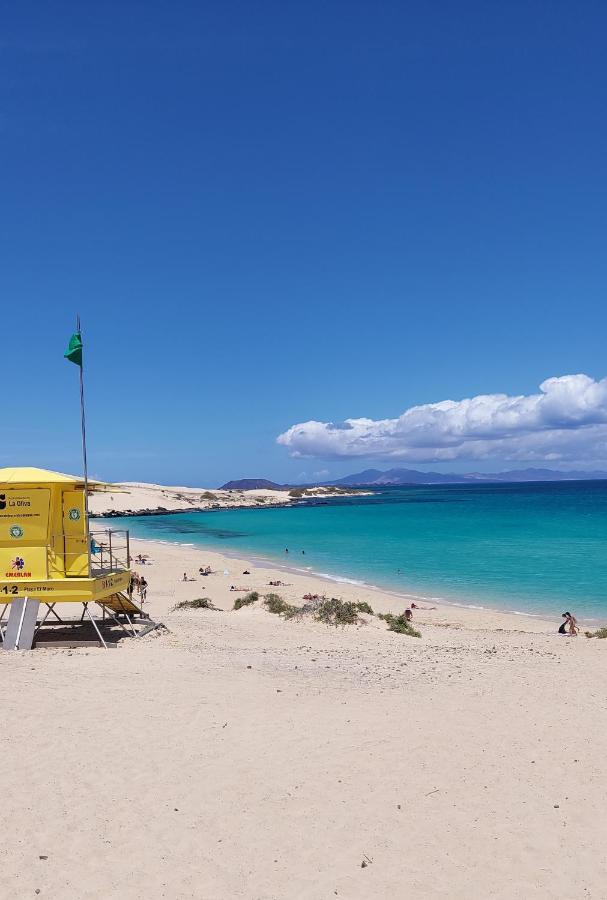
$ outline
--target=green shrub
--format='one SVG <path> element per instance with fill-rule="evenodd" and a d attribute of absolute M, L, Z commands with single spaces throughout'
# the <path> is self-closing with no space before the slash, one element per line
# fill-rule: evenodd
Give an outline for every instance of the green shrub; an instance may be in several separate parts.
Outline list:
<path fill-rule="evenodd" d="M 200 500 L 206 500 L 213 501 L 217 500 L 217 495 L 209 491 L 205 491 L 201 496 Z"/>
<path fill-rule="evenodd" d="M 378 614 L 378 617 L 384 620 L 388 623 L 388 630 L 413 637 L 421 638 L 421 634 L 418 630 L 414 628 L 412 624 L 406 620 L 404 614 L 396 616 L 390 613 Z"/>
<path fill-rule="evenodd" d="M 356 624 L 360 622 L 358 614 L 358 604 L 351 601 L 344 601 L 337 598 L 333 598 L 322 602 L 317 608 L 315 612 L 315 618 L 323 623 L 336 626 L 339 625 Z"/>
<path fill-rule="evenodd" d="M 364 613 L 370 615 L 374 615 L 374 611 L 368 603 L 364 601 L 360 602 L 353 604 L 359 612 Z"/>
<path fill-rule="evenodd" d="M 241 607 L 251 605 L 259 600 L 259 592 L 253 591 L 248 593 L 241 597 L 236 598 L 234 604 L 233 609 L 236 610 L 240 609 Z"/>
<path fill-rule="evenodd" d="M 216 611 L 220 608 L 215 607 L 209 598 L 197 598 L 199 599 L 181 601 L 173 607 L 171 611 L 187 609 L 207 609 Z"/>
<path fill-rule="evenodd" d="M 297 488 L 298 489 L 292 489 L 289 491 L 289 495 L 291 498 L 298 499 L 302 498 L 305 494 L 306 493 L 305 489 L 301 489 Z"/>
<path fill-rule="evenodd" d="M 595 637 L 593 638 L 606 639 L 607 637 L 607 627 L 603 627 L 594 632 L 585 632 L 586 637 L 590 638 Z"/>
<path fill-rule="evenodd" d="M 277 593 L 268 593 L 264 598 L 264 604 L 269 612 L 275 614 L 290 618 L 299 612 L 298 608 L 287 603 Z"/>

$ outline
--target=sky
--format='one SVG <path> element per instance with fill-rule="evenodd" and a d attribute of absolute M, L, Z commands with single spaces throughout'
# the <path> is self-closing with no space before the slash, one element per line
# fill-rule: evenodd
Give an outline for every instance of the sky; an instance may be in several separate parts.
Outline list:
<path fill-rule="evenodd" d="M 97 478 L 215 486 L 230 478 L 266 477 L 281 481 L 327 480 L 371 465 L 485 471 L 543 464 L 556 468 L 607 468 L 606 298 L 607 142 L 606 4 L 595 2 L 308 2 L 185 2 L 22 3 L 5 6 L 0 21 L 0 306 L 3 322 L 3 417 L 0 465 L 32 465 L 81 472 L 78 370 L 62 358 L 78 312 L 82 318 L 90 469 Z"/>

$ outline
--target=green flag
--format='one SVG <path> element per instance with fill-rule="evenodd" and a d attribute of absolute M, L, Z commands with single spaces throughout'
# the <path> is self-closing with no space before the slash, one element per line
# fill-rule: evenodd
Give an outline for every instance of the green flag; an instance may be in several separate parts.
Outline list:
<path fill-rule="evenodd" d="M 71 337 L 66 351 L 64 357 L 78 366 L 82 367 L 82 340 L 80 332 L 76 332 Z"/>

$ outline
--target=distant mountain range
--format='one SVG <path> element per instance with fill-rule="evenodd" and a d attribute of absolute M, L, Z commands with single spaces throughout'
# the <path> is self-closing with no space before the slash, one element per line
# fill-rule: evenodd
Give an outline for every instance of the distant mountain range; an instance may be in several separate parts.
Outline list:
<path fill-rule="evenodd" d="M 597 471 L 564 471 L 541 468 L 531 468 L 493 473 L 472 472 L 463 474 L 431 472 L 424 472 L 412 469 L 395 468 L 387 470 L 369 469 L 322 484 L 350 487 L 428 484 L 504 483 L 567 481 L 594 480 L 607 480 L 607 472 Z M 221 487 L 222 490 L 244 490 L 261 489 L 288 490 L 295 486 L 276 483 L 266 479 L 242 479 L 228 482 Z"/>
<path fill-rule="evenodd" d="M 542 468 L 531 468 L 494 473 L 473 472 L 464 474 L 429 472 L 424 472 L 412 469 L 396 468 L 385 471 L 370 469 L 331 482 L 336 485 L 349 486 L 368 486 L 422 484 L 454 484 L 487 482 L 492 483 L 510 483 L 548 481 L 601 480 L 607 479 L 607 472 L 561 471 Z"/>

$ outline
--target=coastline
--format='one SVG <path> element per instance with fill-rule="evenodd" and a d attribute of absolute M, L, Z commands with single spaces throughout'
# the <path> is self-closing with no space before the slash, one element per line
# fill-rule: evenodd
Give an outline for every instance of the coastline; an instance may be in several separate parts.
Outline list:
<path fill-rule="evenodd" d="M 335 575 L 276 561 L 256 554 L 196 545 L 189 542 L 134 537 L 130 540 L 134 555 L 141 553 L 167 560 L 174 565 L 177 557 L 181 557 L 185 566 L 190 566 L 189 574 L 193 576 L 197 569 L 210 563 L 216 576 L 195 578 L 197 584 L 217 593 L 224 602 L 232 596 L 229 587 L 233 579 L 239 582 L 246 580 L 249 588 L 263 593 L 274 589 L 267 583 L 288 577 L 293 581 L 289 589 L 278 589 L 288 602 L 298 605 L 303 603 L 303 593 L 320 593 L 346 600 L 365 601 L 382 613 L 400 612 L 412 602 L 434 606 L 433 616 L 421 616 L 418 612 L 415 619 L 431 625 L 438 621 L 443 625 L 450 623 L 462 627 L 503 630 L 517 629 L 522 621 L 528 621 L 532 631 L 547 634 L 556 633 L 561 617 L 508 609 L 504 609 L 452 600 L 413 590 L 396 590 L 345 576 Z M 147 566 L 133 565 L 138 574 L 145 574 Z M 580 623 L 594 626 L 593 620 L 580 618 Z M 241 572 L 251 571 L 251 577 L 247 579 Z M 222 576 L 226 569 L 231 575 Z"/>
<path fill-rule="evenodd" d="M 342 585 L 357 588 L 361 593 L 368 592 L 392 598 L 403 607 L 412 601 L 457 610 L 467 610 L 487 616 L 487 627 L 491 627 L 492 617 L 502 615 L 534 620 L 542 623 L 546 631 L 556 631 L 561 621 L 560 611 L 556 610 L 554 615 L 540 611 L 521 610 L 504 605 L 500 602 L 480 604 L 477 599 L 467 601 L 464 597 L 444 596 L 412 586 L 395 587 L 378 584 L 347 574 L 320 572 L 311 567 L 303 567 L 281 562 L 277 559 L 262 556 L 254 551 L 227 549 L 215 544 L 199 545 L 185 541 L 132 537 L 130 543 L 184 547 L 193 550 L 205 556 L 214 555 L 227 561 L 236 560 L 246 568 L 252 566 L 256 568 L 271 570 L 275 575 L 287 573 L 319 582 L 327 593 L 331 587 L 334 594 Z M 580 626 L 590 629 L 601 627 L 604 619 L 579 614 L 577 618 Z"/>

